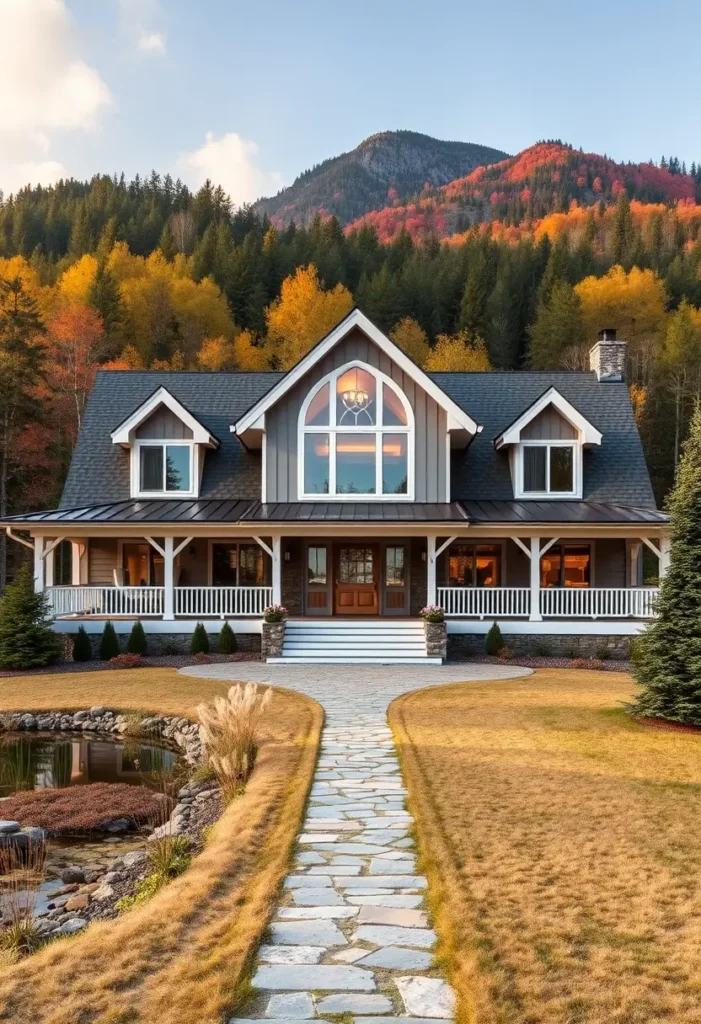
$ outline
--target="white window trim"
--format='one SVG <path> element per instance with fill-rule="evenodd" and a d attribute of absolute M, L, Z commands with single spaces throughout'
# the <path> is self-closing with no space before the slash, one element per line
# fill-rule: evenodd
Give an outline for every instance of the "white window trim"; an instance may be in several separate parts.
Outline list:
<path fill-rule="evenodd" d="M 523 441 L 515 446 L 515 498 L 523 500 L 536 500 L 540 499 L 555 500 L 569 500 L 582 498 L 583 483 L 583 451 L 581 443 L 572 439 L 565 440 L 535 440 Z M 534 447 L 551 449 L 555 447 L 567 447 L 573 449 L 573 489 L 568 492 L 557 491 L 553 492 L 549 490 L 550 472 L 550 452 L 546 457 L 546 491 L 526 491 L 524 487 L 524 451 L 526 447 Z"/>
<path fill-rule="evenodd" d="M 317 382 L 306 396 L 299 413 L 297 435 L 298 501 L 359 501 L 363 502 L 380 501 L 404 502 L 415 501 L 415 419 L 412 407 L 406 396 L 393 380 L 376 368 L 359 360 L 351 360 L 332 371 Z M 376 494 L 336 494 L 336 438 L 339 433 L 371 434 L 379 440 L 376 446 Z M 337 425 L 335 384 L 338 377 L 353 368 L 363 369 L 376 379 L 376 425 L 359 426 Z M 382 494 L 382 438 L 383 434 L 403 434 L 407 436 L 407 494 Z M 329 438 L 329 493 L 306 493 L 304 489 L 305 434 L 327 434 Z M 407 426 L 382 425 L 383 406 L 382 385 L 387 385 L 399 399 L 406 412 Z M 329 425 L 305 425 L 306 414 L 312 400 L 327 383 L 329 387 Z"/>
<path fill-rule="evenodd" d="M 131 449 L 131 497 L 136 498 L 176 499 L 183 498 L 195 498 L 199 496 L 200 458 L 199 445 L 190 440 L 162 439 L 136 439 Z M 190 459 L 190 488 L 186 490 L 169 490 L 145 491 L 140 488 L 140 471 L 141 447 L 156 446 L 183 447 L 189 449 Z"/>

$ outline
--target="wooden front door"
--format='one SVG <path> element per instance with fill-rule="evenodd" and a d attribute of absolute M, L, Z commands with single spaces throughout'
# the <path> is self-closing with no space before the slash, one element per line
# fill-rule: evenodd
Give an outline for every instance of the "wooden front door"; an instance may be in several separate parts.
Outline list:
<path fill-rule="evenodd" d="M 338 615 L 379 615 L 379 546 L 358 543 L 345 543 L 335 548 L 334 612 Z"/>

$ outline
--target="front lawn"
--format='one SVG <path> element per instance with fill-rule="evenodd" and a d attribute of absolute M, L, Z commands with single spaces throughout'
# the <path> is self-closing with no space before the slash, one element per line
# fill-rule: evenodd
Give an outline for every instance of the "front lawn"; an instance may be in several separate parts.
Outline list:
<path fill-rule="evenodd" d="M 390 708 L 390 720 L 398 740 L 441 941 L 439 952 L 460 996 L 459 1019 L 480 1024 L 699 1024 L 701 1014 L 701 733 L 660 730 L 632 722 L 620 706 L 634 693 L 631 677 L 622 673 L 546 669 L 522 680 L 432 688 L 400 697 Z"/>
<path fill-rule="evenodd" d="M 191 868 L 144 905 L 115 920 L 94 924 L 77 937 L 53 943 L 34 956 L 0 972 L 0 1019 L 19 1024 L 202 1024 L 219 1024 L 245 994 L 251 960 L 276 900 L 276 896 L 301 819 L 316 760 L 322 717 L 321 709 L 312 700 L 289 691 L 277 690 L 264 720 L 261 747 L 244 794 L 229 805 Z M 195 705 L 226 692 L 229 683 L 183 676 L 170 669 L 138 669 L 134 670 L 16 677 L 0 680 L 0 710 L 79 709 L 97 705 L 183 715 L 192 714 Z"/>

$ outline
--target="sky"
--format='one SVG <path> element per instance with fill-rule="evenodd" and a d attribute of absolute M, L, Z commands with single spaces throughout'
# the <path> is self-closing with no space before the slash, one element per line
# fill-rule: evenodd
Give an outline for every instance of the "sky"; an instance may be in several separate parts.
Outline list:
<path fill-rule="evenodd" d="M 409 129 L 440 138 L 482 143 L 513 154 L 542 138 L 559 138 L 587 151 L 636 162 L 674 155 L 689 162 L 701 160 L 701 62 L 698 56 L 701 10 L 698 0 L 557 0 L 443 1 L 437 4 L 405 0 L 43 0 L 0 0 L 0 190 L 6 195 L 28 183 L 50 184 L 64 175 L 86 180 L 97 173 L 171 173 L 196 189 L 207 177 L 226 188 L 236 205 L 274 193 L 312 165 L 347 150 L 378 130 Z"/>

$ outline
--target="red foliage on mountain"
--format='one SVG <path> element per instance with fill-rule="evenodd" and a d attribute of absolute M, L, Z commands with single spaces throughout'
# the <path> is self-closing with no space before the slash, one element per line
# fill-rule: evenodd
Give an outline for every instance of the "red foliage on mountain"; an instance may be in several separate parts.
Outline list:
<path fill-rule="evenodd" d="M 459 234 L 475 223 L 499 223 L 504 229 L 525 227 L 552 214 L 569 210 L 573 202 L 579 207 L 590 207 L 603 200 L 607 205 L 614 204 L 622 193 L 645 204 L 661 203 L 668 206 L 701 202 L 701 189 L 691 174 L 673 173 L 667 168 L 651 164 L 622 164 L 600 155 L 582 152 L 558 142 L 541 142 L 501 162 L 477 168 L 469 174 L 437 189 L 425 191 L 414 202 L 402 205 L 395 201 L 385 209 L 370 213 L 348 225 L 348 232 L 369 224 L 376 228 L 381 242 L 391 241 L 403 228 L 417 239 L 430 234 L 447 237 Z"/>

